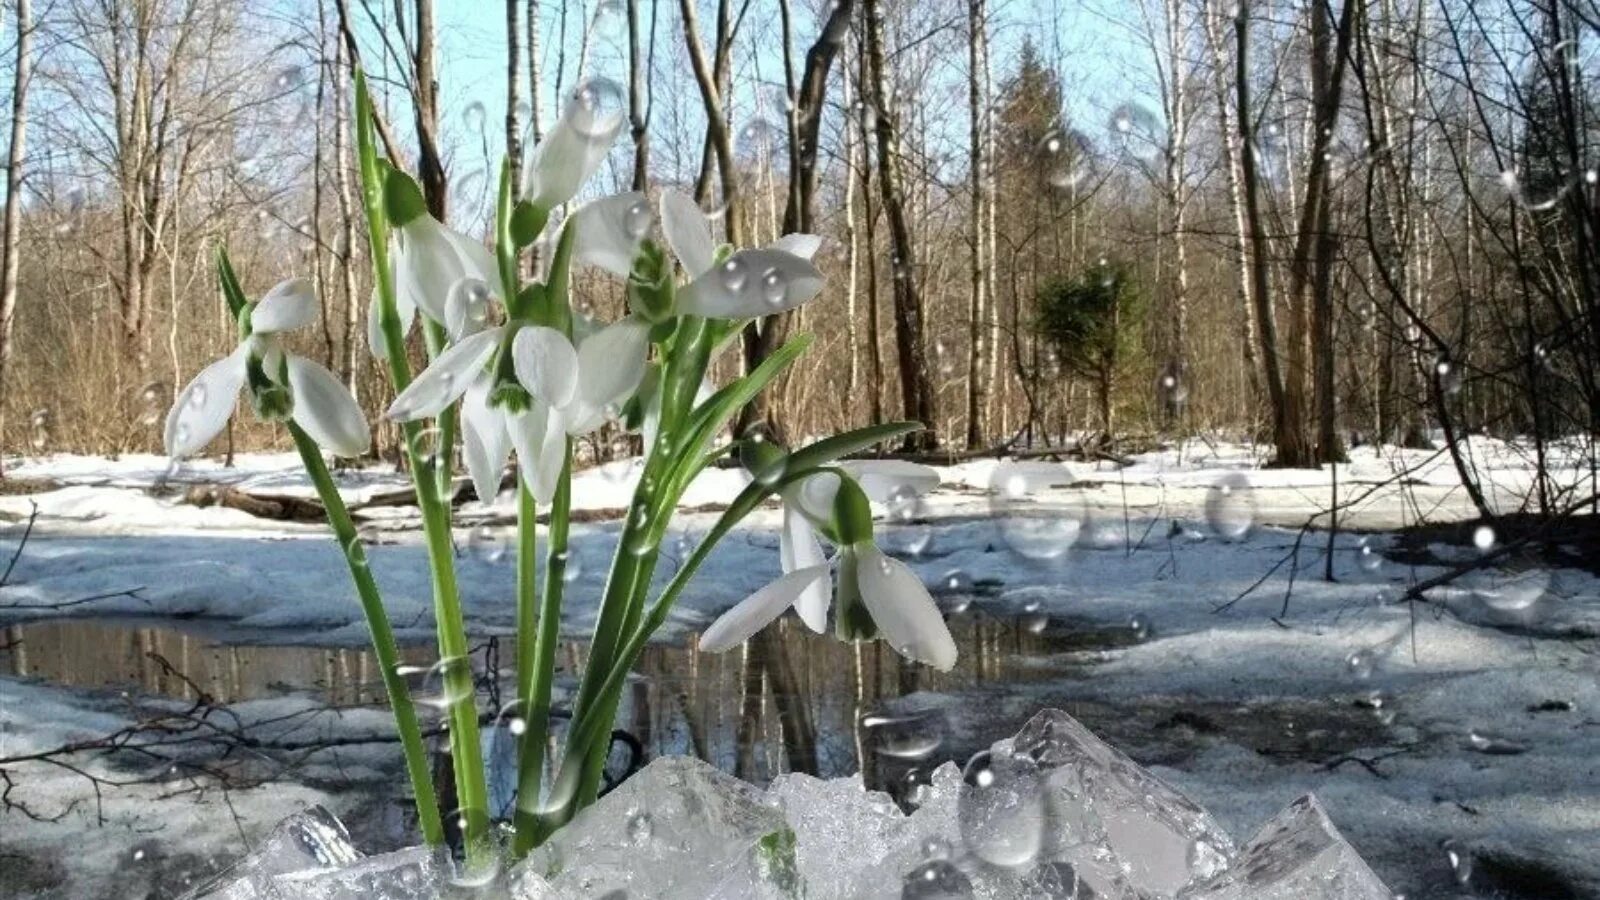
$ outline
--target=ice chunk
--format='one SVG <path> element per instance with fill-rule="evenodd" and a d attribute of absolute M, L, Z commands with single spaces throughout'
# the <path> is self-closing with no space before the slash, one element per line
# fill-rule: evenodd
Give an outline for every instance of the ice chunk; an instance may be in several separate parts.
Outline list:
<path fill-rule="evenodd" d="M 350 841 L 348 833 L 340 821 L 321 806 L 312 806 L 283 820 L 252 850 L 216 877 L 185 895 L 185 900 L 276 900 L 280 896 L 273 892 L 272 880 L 275 875 L 342 866 L 353 862 L 363 856 Z"/>
<path fill-rule="evenodd" d="M 311 870 L 274 876 L 272 883 L 278 894 L 272 896 L 292 900 L 434 900 L 446 894 L 453 868 L 441 851 L 419 846 L 364 858 L 340 868 Z"/>
<path fill-rule="evenodd" d="M 1226 867 L 1235 850 L 1231 837 L 1198 805 L 1103 741 L 1066 713 L 1047 709 L 1030 720 L 1010 743 L 1011 752 L 1032 757 L 1044 772 L 1046 813 L 1049 818 L 1043 859 L 1070 863 L 1078 875 L 1101 895 L 1116 895 L 1123 879 L 1135 890 L 1159 898 L 1172 898 L 1183 886 L 1211 877 Z"/>
<path fill-rule="evenodd" d="M 1268 823 L 1246 844 L 1230 869 L 1181 894 L 1182 900 L 1392 900 L 1393 895 L 1338 832 L 1314 796 L 1309 793 L 1295 801 Z"/>
<path fill-rule="evenodd" d="M 766 795 L 780 809 L 796 836 L 797 864 L 810 896 L 858 896 L 849 889 L 859 870 L 876 870 L 896 850 L 913 844 L 912 824 L 886 793 L 865 791 L 860 776 L 825 781 L 805 774 L 785 774 L 774 780 Z M 840 865 L 841 860 L 851 860 L 848 866 Z"/>
<path fill-rule="evenodd" d="M 548 879 L 550 898 L 595 898 L 620 890 L 632 898 L 700 900 L 713 896 L 761 897 L 766 889 L 793 876 L 795 842 L 782 814 L 755 788 L 694 758 L 659 758 L 580 814 L 523 862 L 512 877 L 523 877 L 524 870 Z"/>

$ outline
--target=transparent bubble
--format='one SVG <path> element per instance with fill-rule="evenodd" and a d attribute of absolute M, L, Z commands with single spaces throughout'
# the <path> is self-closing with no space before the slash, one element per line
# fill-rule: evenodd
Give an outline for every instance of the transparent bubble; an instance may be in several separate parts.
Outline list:
<path fill-rule="evenodd" d="M 861 726 L 866 744 L 879 754 L 899 759 L 918 760 L 931 756 L 943 743 L 946 726 L 943 714 L 936 710 L 899 714 L 869 714 L 862 717 Z"/>
<path fill-rule="evenodd" d="M 463 125 L 470 134 L 482 134 L 485 129 L 487 118 L 486 107 L 481 101 L 473 101 L 464 108 L 461 115 Z"/>
<path fill-rule="evenodd" d="M 1168 363 L 1158 375 L 1155 385 L 1157 403 L 1165 415 L 1172 416 L 1179 415 L 1189 399 L 1190 388 L 1181 363 Z"/>
<path fill-rule="evenodd" d="M 1094 179 L 1097 161 L 1094 147 L 1086 137 L 1077 131 L 1067 130 L 1052 130 L 1039 144 L 1039 157 L 1049 184 L 1068 191 L 1086 184 Z"/>
<path fill-rule="evenodd" d="M 1022 614 L 1020 618 L 1020 625 L 1027 631 L 1034 634 L 1042 633 L 1048 625 L 1049 617 L 1043 610 L 1041 603 L 1036 600 L 1029 600 L 1022 608 Z"/>
<path fill-rule="evenodd" d="M 561 555 L 565 564 L 562 575 L 564 582 L 571 584 L 581 579 L 583 572 L 581 557 L 569 551 Z"/>
<path fill-rule="evenodd" d="M 780 145 L 781 130 L 762 118 L 756 118 L 745 124 L 738 132 L 737 139 L 739 148 L 752 157 L 763 158 L 775 155 Z"/>
<path fill-rule="evenodd" d="M 995 518 L 1001 539 L 1014 552 L 1033 560 L 1049 560 L 1061 557 L 1078 541 L 1087 517 L 1081 496 L 1068 490 L 1076 479 L 1064 465 L 1040 462 L 1006 462 L 996 466 L 989 481 L 990 514 Z"/>
<path fill-rule="evenodd" d="M 429 427 L 418 430 L 410 442 L 411 452 L 417 464 L 433 471 L 446 462 L 444 457 L 445 449 L 443 443 L 444 434 L 438 427 Z"/>
<path fill-rule="evenodd" d="M 1356 678 L 1364 680 L 1370 678 L 1376 668 L 1376 653 L 1370 648 L 1363 648 L 1350 653 L 1346 660 L 1346 669 Z"/>
<path fill-rule="evenodd" d="M 1494 530 L 1491 526 L 1484 524 L 1477 527 L 1473 533 L 1473 544 L 1479 552 L 1486 553 L 1493 549 L 1496 543 L 1496 535 Z"/>
<path fill-rule="evenodd" d="M 653 221 L 652 211 L 648 202 L 644 200 L 639 200 L 629 206 L 625 213 L 624 222 L 624 228 L 630 238 L 641 241 L 649 232 Z"/>
<path fill-rule="evenodd" d="M 985 751 L 974 755 L 963 771 L 963 782 L 958 799 L 958 825 L 967 850 L 986 862 L 1003 867 L 1017 867 L 1031 862 L 1041 850 L 1044 832 L 1043 782 L 1037 763 L 1028 755 Z"/>
<path fill-rule="evenodd" d="M 591 27 L 592 32 L 595 36 L 610 38 L 618 36 L 626 26 L 626 4 L 621 0 L 601 0 L 595 7 Z"/>
<path fill-rule="evenodd" d="M 1142 641 L 1148 638 L 1151 632 L 1149 621 L 1143 614 L 1135 614 L 1130 619 L 1128 625 L 1130 631 L 1136 640 Z"/>
<path fill-rule="evenodd" d="M 415 703 L 419 706 L 433 709 L 442 713 L 459 704 L 470 703 L 474 700 L 474 685 L 470 658 L 463 656 L 442 658 L 431 666 L 423 667 L 401 665 L 395 670 L 411 684 L 417 685 L 412 692 Z"/>
<path fill-rule="evenodd" d="M 1473 874 L 1473 856 L 1453 839 L 1446 839 L 1440 847 L 1445 852 L 1447 865 L 1458 884 L 1464 887 L 1471 882 Z"/>
<path fill-rule="evenodd" d="M 742 290 L 748 279 L 747 268 L 742 260 L 735 258 L 730 258 L 721 265 L 719 276 L 724 288 L 731 293 L 736 293 Z"/>
<path fill-rule="evenodd" d="M 1255 506 L 1249 479 L 1244 473 L 1235 472 L 1226 474 L 1217 480 L 1208 490 L 1205 509 L 1208 524 L 1214 534 L 1226 541 L 1239 541 L 1246 537 L 1254 524 Z"/>
<path fill-rule="evenodd" d="M 137 394 L 140 423 L 147 426 L 158 424 L 162 422 L 171 403 L 171 388 L 163 381 L 152 381 L 144 385 Z"/>
<path fill-rule="evenodd" d="M 901 781 L 901 795 L 907 807 L 913 809 L 922 806 L 931 797 L 932 791 L 931 776 L 923 768 L 913 767 L 907 771 Z"/>
<path fill-rule="evenodd" d="M 1358 543 L 1357 552 L 1358 566 L 1364 571 L 1370 573 L 1377 572 L 1383 564 L 1383 553 L 1375 545 L 1374 540 L 1368 537 L 1362 537 Z"/>
<path fill-rule="evenodd" d="M 576 117 L 575 121 L 578 132 L 587 137 L 603 137 L 614 127 L 626 107 L 626 97 L 623 88 L 616 82 L 603 77 L 595 77 L 582 82 L 573 92 L 570 102 L 576 104 L 583 115 Z"/>
<path fill-rule="evenodd" d="M 497 563 L 504 559 L 506 554 L 506 540 L 500 530 L 490 525 L 480 525 L 471 530 L 468 540 L 469 550 L 474 558 L 487 563 Z"/>
<path fill-rule="evenodd" d="M 904 900 L 964 900 L 974 897 L 972 881 L 958 868 L 947 860 L 935 859 L 922 863 L 905 875 L 900 897 Z"/>
<path fill-rule="evenodd" d="M 636 845 L 642 845 L 649 841 L 653 833 L 653 821 L 651 815 L 647 812 L 635 809 L 630 812 L 625 823 L 626 835 L 629 842 Z"/>
<path fill-rule="evenodd" d="M 51 440 L 53 424 L 53 417 L 49 409 L 41 407 L 31 411 L 29 419 L 29 438 L 31 447 L 37 452 L 42 451 L 48 446 Z"/>
<path fill-rule="evenodd" d="M 765 271 L 762 275 L 760 280 L 761 298 L 770 306 L 778 307 L 782 304 L 787 294 L 787 278 L 776 268 Z"/>
<path fill-rule="evenodd" d="M 1112 111 L 1107 125 L 1111 138 L 1131 152 L 1147 151 L 1163 144 L 1162 128 L 1158 119 L 1149 109 L 1138 103 L 1119 104 Z"/>
<path fill-rule="evenodd" d="M 1577 186 L 1578 180 L 1573 177 L 1561 177 L 1552 184 L 1548 178 L 1540 179 L 1541 183 L 1531 183 L 1514 169 L 1506 169 L 1499 174 L 1499 182 L 1513 203 L 1531 212 L 1542 212 L 1555 208 L 1564 200 L 1569 191 Z"/>
<path fill-rule="evenodd" d="M 927 520 L 927 512 L 922 499 L 915 489 L 908 485 L 901 485 L 893 488 L 885 501 L 887 527 L 880 533 L 880 543 L 887 543 L 889 549 L 914 558 L 927 554 L 932 546 L 933 529 Z"/>
<path fill-rule="evenodd" d="M 502 871 L 502 860 L 499 852 L 490 852 L 459 860 L 455 859 L 446 851 L 442 849 L 438 852 L 445 860 L 449 874 L 448 881 L 451 886 L 473 893 L 497 883 Z M 461 808 L 453 814 L 462 830 L 466 830 L 467 823 L 473 819 L 487 819 L 483 812 Z"/>
<path fill-rule="evenodd" d="M 1546 606 L 1545 601 L 1550 593 L 1551 572 L 1534 561 L 1518 563 L 1527 567 L 1515 570 L 1492 570 L 1481 573 L 1472 581 L 1472 594 L 1493 619 L 1511 624 L 1532 624 Z"/>
<path fill-rule="evenodd" d="M 1463 381 L 1463 373 L 1460 365 L 1447 356 L 1441 356 L 1435 361 L 1434 372 L 1440 391 L 1447 396 L 1452 396 L 1460 392 Z"/>
<path fill-rule="evenodd" d="M 1509 756 L 1522 754 L 1527 752 L 1528 746 L 1502 736 L 1474 729 L 1468 733 L 1467 740 L 1468 748 L 1480 754 Z"/>

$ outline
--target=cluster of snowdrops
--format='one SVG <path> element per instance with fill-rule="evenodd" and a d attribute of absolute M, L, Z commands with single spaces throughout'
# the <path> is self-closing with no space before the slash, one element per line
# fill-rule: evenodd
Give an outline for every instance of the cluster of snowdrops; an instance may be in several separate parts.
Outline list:
<path fill-rule="evenodd" d="M 451 461 L 457 439 L 472 487 L 484 503 L 501 494 L 508 462 L 516 460 L 517 536 L 516 720 L 520 731 L 518 796 L 508 852 L 526 853 L 596 797 L 613 719 L 629 668 L 706 556 L 741 519 L 773 496 L 782 500 L 781 576 L 723 614 L 699 638 L 704 651 L 732 649 L 792 607 L 806 626 L 850 641 L 881 637 L 906 657 L 948 670 L 957 652 L 941 613 L 917 575 L 874 545 L 871 503 L 923 493 L 939 481 L 929 468 L 893 461 L 839 461 L 915 430 L 917 423 L 880 424 L 786 449 L 759 435 L 728 436 L 737 413 L 810 346 L 809 335 L 796 335 L 728 385 L 708 384 L 708 366 L 755 320 L 796 308 L 818 296 L 824 281 L 812 261 L 820 240 L 794 233 L 763 247 L 737 248 L 717 243 L 711 222 L 690 197 L 665 189 L 654 205 L 639 191 L 573 203 L 611 148 L 625 118 L 589 85 L 579 86 L 547 137 L 531 150 L 518 191 L 503 164 L 491 247 L 432 218 L 416 181 L 378 152 L 366 80 L 357 78 L 354 113 L 375 286 L 369 318 L 371 351 L 387 365 L 396 395 L 385 416 L 402 425 L 430 560 L 444 709 L 459 809 L 440 814 L 409 685 L 400 674 L 394 638 L 359 536 L 323 458 L 361 456 L 369 449 L 369 425 L 350 391 L 323 366 L 285 350 L 279 336 L 317 320 L 317 297 L 303 277 L 283 281 L 252 302 L 222 252 L 218 276 L 241 338 L 236 350 L 202 371 L 177 395 L 164 427 L 167 452 L 177 459 L 198 453 L 224 428 L 242 392 L 258 416 L 283 424 L 295 441 L 345 553 L 384 673 L 426 842 L 443 844 L 450 824 L 458 825 L 468 864 L 501 857 L 487 809 L 475 684 L 455 578 L 450 499 L 456 488 Z M 543 784 L 570 512 L 574 439 L 604 427 L 639 431 L 647 453 L 604 589 L 590 650 L 555 776 Z M 658 549 L 682 493 L 703 467 L 735 456 L 751 479 L 664 587 L 650 597 Z M 569 278 L 584 265 L 624 280 L 628 313 L 603 326 L 573 312 Z M 418 329 L 430 363 L 413 375 L 405 344 Z M 524 282 L 525 257 L 536 245 L 539 276 Z M 548 513 L 542 560 L 535 539 L 539 512 Z"/>

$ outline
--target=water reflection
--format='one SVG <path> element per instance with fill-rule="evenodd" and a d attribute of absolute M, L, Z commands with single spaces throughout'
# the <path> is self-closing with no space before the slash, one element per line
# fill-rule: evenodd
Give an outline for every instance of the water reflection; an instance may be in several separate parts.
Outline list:
<path fill-rule="evenodd" d="M 692 635 L 684 644 L 647 647 L 619 714 L 618 725 L 636 736 L 651 757 L 668 754 L 693 755 L 759 783 L 783 772 L 798 771 L 833 777 L 861 771 L 871 785 L 897 781 L 941 749 L 937 723 L 882 712 L 885 701 L 920 691 L 942 692 L 1070 677 L 1087 661 L 1080 651 L 1096 651 L 1125 641 L 1122 632 L 1074 628 L 1061 621 L 1038 633 L 1027 618 L 1001 620 L 969 613 L 950 620 L 962 657 L 953 672 L 941 673 L 908 663 L 880 642 L 849 645 L 810 632 L 793 617 L 760 633 L 740 649 L 722 654 L 699 653 Z M 363 649 L 251 644 L 247 634 L 209 629 L 201 624 L 99 619 L 50 621 L 8 625 L 0 654 L 0 671 L 67 686 L 127 690 L 188 700 L 201 690 L 221 704 L 296 693 L 339 707 L 383 702 L 375 656 Z M 583 642 L 567 642 L 561 658 L 568 673 L 584 665 L 587 648 Z M 402 647 L 404 662 L 425 667 L 433 661 L 434 648 L 419 644 Z"/>

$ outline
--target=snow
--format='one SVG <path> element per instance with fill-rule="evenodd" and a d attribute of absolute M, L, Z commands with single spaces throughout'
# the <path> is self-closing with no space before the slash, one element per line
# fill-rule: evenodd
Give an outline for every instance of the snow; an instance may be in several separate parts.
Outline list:
<path fill-rule="evenodd" d="M 1240 839 L 1298 797 L 1314 791 L 1338 829 L 1391 887 L 1414 899 L 1458 896 L 1449 854 L 1542 862 L 1585 890 L 1600 892 L 1600 684 L 1594 655 L 1600 630 L 1600 582 L 1585 571 L 1556 569 L 1515 576 L 1492 569 L 1428 594 L 1425 603 L 1396 603 L 1405 587 L 1443 571 L 1442 566 L 1373 561 L 1361 548 L 1389 549 L 1387 530 L 1418 521 L 1471 520 L 1475 515 L 1447 455 L 1363 446 L 1337 472 L 1340 499 L 1365 497 L 1340 525 L 1373 532 L 1340 533 L 1333 548 L 1336 583 L 1321 580 L 1326 532 L 1309 535 L 1289 583 L 1297 529 L 1327 506 L 1332 488 L 1330 471 L 1262 470 L 1259 447 L 1193 441 L 1136 457 L 1131 466 L 1065 462 L 1063 484 L 1004 512 L 1075 516 L 1076 543 L 1010 544 L 988 489 L 1003 461 L 979 460 L 939 469 L 944 483 L 906 518 L 878 526 L 885 549 L 900 552 L 951 609 L 964 604 L 947 586 L 993 585 L 963 616 L 1040 616 L 1054 629 L 1127 628 L 1142 638 L 1085 654 L 1084 678 L 1006 686 L 1002 700 L 979 692 L 917 696 L 950 717 L 949 732 L 994 738 L 995 716 L 1079 703 L 1137 710 L 1161 703 L 1210 715 L 1221 730 L 1193 737 L 1193 752 L 1151 770 L 1200 803 Z M 264 641 L 361 646 L 367 637 L 341 552 L 319 525 L 263 521 L 233 509 L 191 507 L 155 490 L 167 471 L 163 459 L 54 456 L 7 468 L 17 478 L 47 480 L 55 487 L 33 496 L 0 496 L 0 565 L 9 559 L 34 502 L 40 510 L 34 533 L 0 596 L 0 620 L 94 615 L 216 619 Z M 339 473 L 341 490 L 365 522 L 366 552 L 402 639 L 431 639 L 431 599 L 413 509 L 364 503 L 406 487 L 404 475 L 376 469 Z M 225 806 L 161 797 L 155 788 L 136 788 L 108 801 L 111 824 L 70 863 L 89 877 L 129 867 L 128 854 L 151 832 L 202 857 L 238 854 L 239 832 Z M 574 505 L 597 515 L 573 527 L 565 632 L 587 635 L 610 555 L 639 466 L 622 460 L 577 475 Z M 124 701 L 8 679 L 0 683 L 0 756 L 103 733 L 128 720 Z M 723 541 L 674 612 L 662 638 L 679 640 L 778 574 L 776 509 L 767 507 Z M 470 629 L 506 633 L 513 622 L 511 555 L 492 562 L 477 536 L 480 522 L 495 530 L 513 515 L 508 498 L 458 508 L 458 563 Z M 0 820 L 6 850 L 55 859 L 57 843 L 92 829 L 91 799 L 71 772 L 29 765 L 22 796 L 59 808 L 75 796 L 81 804 L 60 824 Z M 212 479 L 261 494 L 311 496 L 292 455 L 242 455 L 232 470 L 202 460 L 178 473 L 183 482 Z M 1474 436 L 1466 446 L 1497 509 L 1519 510 L 1530 484 L 1529 448 Z M 249 833 L 260 834 L 294 808 L 321 801 L 342 815 L 350 802 L 297 779 L 231 795 Z M 1207 520 L 1206 504 L 1220 478 L 1240 472 L 1248 478 L 1249 527 L 1235 540 L 1222 539 Z M 692 486 L 685 507 L 715 509 L 745 485 L 738 470 L 711 469 Z M 1351 735 L 1343 759 L 1314 759 L 1274 751 L 1321 728 Z M 683 512 L 663 548 L 662 579 L 716 516 Z M 1589 493 L 1590 465 L 1574 447 L 1555 447 L 1553 480 Z M 1472 559 L 1476 548 L 1439 545 L 1436 561 Z M 1158 744 L 1169 736 L 1128 731 L 1121 740 Z M 355 768 L 377 776 L 385 764 L 373 757 Z M 83 597 L 131 592 L 59 609 Z"/>

